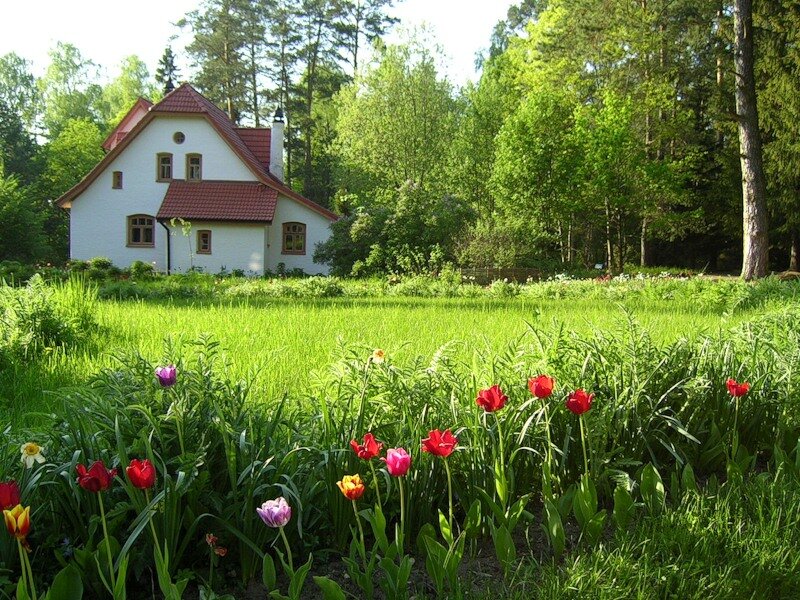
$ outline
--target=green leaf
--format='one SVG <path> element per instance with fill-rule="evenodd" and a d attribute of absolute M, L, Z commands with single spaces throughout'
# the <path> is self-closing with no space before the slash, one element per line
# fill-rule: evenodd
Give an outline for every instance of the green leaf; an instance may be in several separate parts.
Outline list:
<path fill-rule="evenodd" d="M 605 509 L 598 512 L 588 521 L 584 530 L 588 541 L 591 545 L 595 545 L 599 540 L 602 534 L 606 516 Z"/>
<path fill-rule="evenodd" d="M 447 518 L 440 509 L 439 511 L 439 523 L 440 529 L 442 536 L 448 545 L 452 545 L 453 541 L 453 533 Z"/>
<path fill-rule="evenodd" d="M 584 474 L 581 478 L 578 488 L 573 499 L 573 511 L 580 527 L 583 530 L 588 522 L 594 516 L 597 511 L 597 492 L 588 474 Z"/>
<path fill-rule="evenodd" d="M 16 600 L 31 600 L 27 590 L 27 586 L 25 584 L 25 580 L 21 577 L 18 582 L 17 586 L 16 595 Z"/>
<path fill-rule="evenodd" d="M 623 530 L 627 529 L 633 515 L 634 505 L 634 500 L 632 495 L 625 486 L 618 486 L 614 492 L 614 499 L 613 518 L 616 525 L 619 529 Z"/>
<path fill-rule="evenodd" d="M 524 512 L 527 503 L 531 496 L 531 494 L 526 494 L 517 500 L 511 507 L 508 512 L 507 521 L 507 527 L 510 532 L 513 532 L 519 519 Z"/>
<path fill-rule="evenodd" d="M 380 506 L 376 503 L 374 511 L 367 511 L 367 518 L 372 528 L 373 534 L 382 552 L 386 554 L 389 544 L 386 532 L 386 520 Z"/>
<path fill-rule="evenodd" d="M 682 472 L 681 479 L 681 484 L 684 491 L 696 493 L 698 492 L 698 489 L 694 472 L 692 466 L 687 462 Z"/>
<path fill-rule="evenodd" d="M 551 500 L 545 499 L 544 505 L 545 523 L 545 531 L 551 546 L 554 554 L 557 559 L 562 555 L 565 548 L 565 533 L 560 513 Z"/>
<path fill-rule="evenodd" d="M 322 591 L 324 600 L 346 600 L 346 596 L 339 584 L 329 578 L 322 576 L 314 576 L 313 579 L 316 584 Z"/>
<path fill-rule="evenodd" d="M 265 553 L 262 565 L 263 566 L 262 573 L 262 581 L 267 591 L 271 591 L 275 589 L 276 585 L 276 571 L 273 559 L 269 553 Z"/>
<path fill-rule="evenodd" d="M 419 554 L 423 556 L 427 556 L 427 547 L 425 542 L 425 538 L 436 539 L 436 532 L 433 526 L 429 523 L 425 523 L 420 529 L 416 542 Z"/>
<path fill-rule="evenodd" d="M 470 536 L 476 536 L 480 533 L 481 515 L 481 504 L 479 499 L 475 499 L 470 507 L 465 520 L 464 527 L 465 532 Z"/>
<path fill-rule="evenodd" d="M 659 516 L 665 507 L 665 490 L 662 478 L 658 472 L 652 464 L 648 463 L 643 470 L 641 480 L 641 491 L 643 500 L 647 509 L 651 516 Z"/>
<path fill-rule="evenodd" d="M 80 600 L 83 596 L 83 583 L 81 579 L 80 573 L 74 565 L 70 564 L 59 572 L 55 577 L 48 593 L 48 600 Z"/>
<path fill-rule="evenodd" d="M 500 527 L 492 528 L 492 537 L 494 544 L 496 555 L 504 571 L 507 577 L 513 563 L 516 559 L 516 551 L 511 534 L 507 528 L 501 525 Z"/>
<path fill-rule="evenodd" d="M 506 506 L 508 485 L 503 470 L 503 466 L 499 461 L 495 461 L 494 468 L 495 487 L 501 506 Z"/>
<path fill-rule="evenodd" d="M 291 579 L 289 589 L 289 595 L 292 600 L 299 600 L 304 583 L 312 564 L 313 556 L 310 554 L 307 562 L 295 572 Z"/>

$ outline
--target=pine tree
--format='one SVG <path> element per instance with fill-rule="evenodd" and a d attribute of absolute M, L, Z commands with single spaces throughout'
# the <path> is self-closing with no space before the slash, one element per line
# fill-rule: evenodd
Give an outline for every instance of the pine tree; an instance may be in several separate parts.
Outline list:
<path fill-rule="evenodd" d="M 175 64 L 175 56 L 172 50 L 171 46 L 167 46 L 159 62 L 158 68 L 155 73 L 155 80 L 163 86 L 164 94 L 168 93 L 174 89 L 174 85 L 179 75 L 179 71 Z"/>

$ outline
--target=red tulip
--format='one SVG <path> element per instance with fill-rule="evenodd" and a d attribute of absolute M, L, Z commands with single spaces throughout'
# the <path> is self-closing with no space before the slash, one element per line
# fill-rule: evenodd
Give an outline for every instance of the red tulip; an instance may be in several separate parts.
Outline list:
<path fill-rule="evenodd" d="M 734 379 L 730 378 L 726 381 L 727 388 L 730 395 L 736 398 L 741 397 L 747 394 L 750 388 L 749 382 L 738 383 Z"/>
<path fill-rule="evenodd" d="M 21 541 L 25 540 L 30 530 L 31 525 L 30 518 L 30 506 L 24 508 L 18 504 L 11 509 L 3 511 L 4 520 L 9 534 Z"/>
<path fill-rule="evenodd" d="M 108 470 L 102 461 L 95 461 L 88 470 L 83 464 L 78 464 L 76 468 L 78 474 L 77 483 L 83 488 L 92 492 L 98 492 L 103 491 L 109 488 L 117 472 L 117 469 Z"/>
<path fill-rule="evenodd" d="M 546 375 L 540 375 L 536 377 L 528 379 L 528 386 L 531 394 L 540 399 L 544 399 L 550 396 L 552 393 L 555 383 L 554 379 Z"/>
<path fill-rule="evenodd" d="M 359 445 L 355 439 L 350 441 L 350 445 L 359 458 L 365 460 L 369 460 L 378 456 L 379 456 L 383 443 L 378 443 L 372 433 L 365 434 L 363 439 L 364 443 Z"/>
<path fill-rule="evenodd" d="M 588 394 L 582 389 L 578 389 L 571 393 L 570 393 L 565 406 L 572 412 L 577 415 L 580 415 L 588 411 L 591 407 L 594 394 L 592 393 Z"/>
<path fill-rule="evenodd" d="M 126 469 L 126 473 L 132 485 L 140 489 L 149 489 L 154 486 L 156 477 L 156 471 L 153 464 L 147 459 L 141 460 L 134 458 Z"/>
<path fill-rule="evenodd" d="M 20 492 L 17 482 L 13 481 L 4 482 L 0 483 L 0 510 L 7 510 L 12 508 L 19 504 L 20 504 Z"/>
<path fill-rule="evenodd" d="M 445 457 L 449 456 L 453 451 L 458 441 L 456 437 L 454 437 L 449 429 L 442 432 L 437 429 L 429 431 L 429 437 L 422 440 L 422 451 L 432 454 L 436 456 Z"/>
<path fill-rule="evenodd" d="M 487 412 L 494 412 L 503 408 L 508 399 L 506 395 L 503 393 L 498 385 L 494 385 L 491 387 L 480 391 L 476 399 L 476 404 L 481 407 Z"/>

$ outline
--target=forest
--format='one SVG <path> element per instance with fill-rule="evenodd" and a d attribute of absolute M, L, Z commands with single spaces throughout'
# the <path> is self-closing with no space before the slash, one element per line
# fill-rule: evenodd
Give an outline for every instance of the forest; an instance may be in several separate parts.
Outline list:
<path fill-rule="evenodd" d="M 436 272 L 447 264 L 459 267 L 532 267 L 556 273 L 600 264 L 617 273 L 627 264 L 673 266 L 716 272 L 738 272 L 742 265 L 743 219 L 734 3 L 703 0 L 521 0 L 495 28 L 476 64 L 481 73 L 477 82 L 457 87 L 442 74 L 440 51 L 420 32 L 410 32 L 402 44 L 388 45 L 382 39 L 398 23 L 388 15 L 394 0 L 205 0 L 175 25 L 190 41 L 185 47 L 168 46 L 153 74 L 138 56 L 128 56 L 104 84 L 98 67 L 73 44 L 56 43 L 43 76 L 34 77 L 32 62 L 13 52 L 0 59 L 0 260 L 60 264 L 68 259 L 68 214 L 53 204 L 103 157 L 101 143 L 140 95 L 157 102 L 170 84 L 188 81 L 242 125 L 267 127 L 278 106 L 287 114 L 286 179 L 293 189 L 342 215 L 329 241 L 315 249 L 315 257 L 340 275 Z M 798 270 L 800 233 L 800 6 L 792 0 L 756 0 L 752 7 L 757 129 L 763 151 L 763 183 L 768 229 L 770 270 Z M 187 57 L 187 73 L 176 69 L 177 57 Z"/>

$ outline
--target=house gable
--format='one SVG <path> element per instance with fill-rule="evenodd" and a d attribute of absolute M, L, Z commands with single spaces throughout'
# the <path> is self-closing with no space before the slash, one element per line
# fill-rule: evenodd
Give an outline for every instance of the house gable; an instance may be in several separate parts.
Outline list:
<path fill-rule="evenodd" d="M 295 192 L 271 174 L 262 161 L 264 157 L 269 158 L 269 154 L 258 148 L 259 144 L 254 143 L 254 134 L 245 134 L 251 143 L 246 143 L 237 131 L 242 131 L 243 128 L 236 129 L 223 111 L 187 84 L 183 84 L 170 93 L 160 102 L 150 108 L 148 112 L 120 141 L 83 180 L 55 201 L 58 206 L 67 209 L 71 208 L 73 200 L 83 193 L 92 182 L 99 177 L 120 154 L 159 116 L 174 118 L 181 117 L 201 117 L 209 123 L 240 160 L 251 172 L 254 179 L 319 213 L 330 221 L 338 220 L 338 215 Z M 203 174 L 205 179 L 214 179 L 210 175 Z M 254 149 L 261 155 L 256 156 Z"/>

